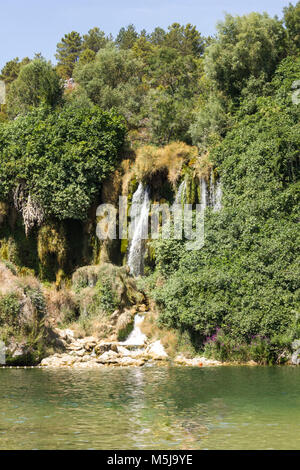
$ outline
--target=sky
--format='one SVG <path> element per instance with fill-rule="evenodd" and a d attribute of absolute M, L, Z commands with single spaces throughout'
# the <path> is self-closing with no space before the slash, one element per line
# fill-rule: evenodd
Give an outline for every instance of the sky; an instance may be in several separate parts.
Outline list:
<path fill-rule="evenodd" d="M 149 33 L 157 26 L 165 28 L 176 21 L 182 24 L 191 23 L 204 35 L 214 35 L 216 22 L 223 19 L 225 12 L 240 15 L 255 11 L 262 12 L 266 11 L 272 16 L 277 15 L 281 18 L 283 7 L 288 5 L 289 0 L 124 0 L 0 0 L 0 70 L 7 61 L 15 57 L 33 57 L 35 53 L 41 53 L 46 58 L 55 63 L 55 57 L 56 45 L 65 34 L 74 30 L 84 34 L 95 25 L 107 33 L 112 33 L 115 37 L 121 27 L 133 23 L 139 31 L 145 28 Z M 295 5 L 297 0 L 290 2 Z"/>

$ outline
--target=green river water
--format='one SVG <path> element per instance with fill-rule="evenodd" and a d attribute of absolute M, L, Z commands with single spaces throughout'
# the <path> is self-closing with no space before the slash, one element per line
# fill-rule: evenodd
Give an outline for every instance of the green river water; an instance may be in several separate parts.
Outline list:
<path fill-rule="evenodd" d="M 136 368 L 84 370 L 58 369 L 0 369 L 0 449 L 204 449 L 300 449 L 300 367 L 230 367 L 208 368 L 146 367 Z"/>

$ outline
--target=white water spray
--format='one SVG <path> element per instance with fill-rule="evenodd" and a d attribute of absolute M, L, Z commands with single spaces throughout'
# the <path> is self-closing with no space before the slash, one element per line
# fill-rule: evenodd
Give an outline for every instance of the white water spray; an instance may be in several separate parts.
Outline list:
<path fill-rule="evenodd" d="M 135 276 L 143 275 L 144 261 L 146 246 L 145 242 L 148 237 L 148 218 L 150 206 L 149 190 L 148 187 L 144 187 L 140 182 L 138 188 L 133 196 L 131 209 L 130 212 L 131 219 L 130 236 L 132 238 L 129 249 L 128 258 L 128 264 L 131 274 Z"/>
<path fill-rule="evenodd" d="M 134 328 L 126 340 L 124 342 L 120 343 L 125 346 L 144 346 L 145 343 L 147 338 L 145 334 L 143 334 L 140 328 L 140 326 L 144 319 L 143 315 L 136 314 L 134 318 Z"/>

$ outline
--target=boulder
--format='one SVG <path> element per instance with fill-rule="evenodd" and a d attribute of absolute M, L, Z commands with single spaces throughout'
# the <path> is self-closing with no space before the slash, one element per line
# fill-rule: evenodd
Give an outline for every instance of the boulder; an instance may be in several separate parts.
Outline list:
<path fill-rule="evenodd" d="M 101 355 L 106 352 L 111 351 L 115 352 L 116 354 L 118 351 L 118 347 L 116 343 L 110 342 L 101 342 L 95 346 L 95 352 L 97 355 Z"/>
<path fill-rule="evenodd" d="M 158 360 L 164 360 L 168 358 L 168 356 L 166 352 L 164 347 L 160 341 L 161 340 L 158 340 L 148 346 L 145 353 L 153 359 Z"/>
<path fill-rule="evenodd" d="M 300 365 L 300 348 L 296 350 L 292 355 L 291 359 L 291 363 L 294 365 Z"/>
<path fill-rule="evenodd" d="M 105 352 L 95 360 L 98 363 L 105 363 L 109 364 L 118 363 L 118 359 L 119 355 L 115 352 L 111 350 Z"/>
<path fill-rule="evenodd" d="M 300 349 L 300 339 L 296 339 L 298 340 L 294 340 L 291 345 L 293 351 L 295 351 L 299 349 Z"/>

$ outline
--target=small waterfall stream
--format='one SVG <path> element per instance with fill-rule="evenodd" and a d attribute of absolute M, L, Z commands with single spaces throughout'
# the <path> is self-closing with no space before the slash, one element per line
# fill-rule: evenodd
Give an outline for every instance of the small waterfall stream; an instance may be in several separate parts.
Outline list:
<path fill-rule="evenodd" d="M 177 193 L 175 197 L 175 203 L 178 204 L 182 204 L 184 200 L 185 196 L 186 188 L 186 183 L 184 179 L 180 185 L 178 189 Z"/>
<path fill-rule="evenodd" d="M 140 182 L 137 191 L 133 195 L 132 204 L 130 212 L 131 220 L 130 235 L 131 241 L 128 254 L 128 264 L 131 274 L 135 276 L 143 275 L 144 262 L 144 258 L 146 247 L 145 241 L 148 237 L 148 218 L 150 206 L 149 188 L 144 186 Z"/>
<path fill-rule="evenodd" d="M 140 328 L 140 326 L 144 319 L 144 315 L 136 314 L 134 318 L 134 327 L 132 331 L 129 335 L 127 339 L 123 342 L 121 344 L 125 346 L 136 346 L 136 347 L 140 346 L 144 346 L 145 343 L 147 338 L 145 334 L 143 334 Z"/>
<path fill-rule="evenodd" d="M 215 186 L 215 191 L 214 189 L 215 195 L 213 207 L 213 211 L 217 212 L 218 211 L 222 209 L 222 188 L 221 183 L 222 182 L 218 181 Z"/>
<path fill-rule="evenodd" d="M 202 177 L 200 181 L 201 187 L 201 208 L 203 212 L 206 209 L 207 205 L 207 186 L 205 178 Z"/>

